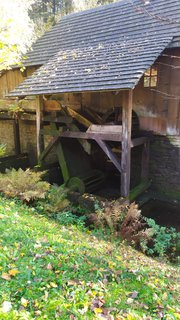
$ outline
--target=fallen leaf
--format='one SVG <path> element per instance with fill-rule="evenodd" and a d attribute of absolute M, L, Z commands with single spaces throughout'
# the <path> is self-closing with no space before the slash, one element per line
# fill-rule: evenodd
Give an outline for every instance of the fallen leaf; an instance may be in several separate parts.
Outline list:
<path fill-rule="evenodd" d="M 48 265 L 46 267 L 47 270 L 53 270 L 52 264 L 50 263 L 48 263 Z"/>
<path fill-rule="evenodd" d="M 1 278 L 5 280 L 10 281 L 11 279 L 11 278 L 10 274 L 6 273 L 2 273 Z"/>
<path fill-rule="evenodd" d="M 15 276 L 20 272 L 16 269 L 12 269 L 8 271 L 9 275 L 14 276 Z"/>
<path fill-rule="evenodd" d="M 167 296 L 168 298 L 167 292 L 165 292 L 162 297 L 163 302 L 165 300 L 167 300 Z"/>
<path fill-rule="evenodd" d="M 94 312 L 95 314 L 99 314 L 103 312 L 104 311 L 100 308 L 94 308 Z"/>
<path fill-rule="evenodd" d="M 23 307 L 27 307 L 27 306 L 29 302 L 29 301 L 22 297 L 21 300 L 21 304 Z"/>
<path fill-rule="evenodd" d="M 52 282 L 50 282 L 50 286 L 54 288 L 57 288 L 58 286 L 56 283 Z"/>
<path fill-rule="evenodd" d="M 128 298 L 126 302 L 127 304 L 131 304 L 135 301 L 131 298 Z"/>

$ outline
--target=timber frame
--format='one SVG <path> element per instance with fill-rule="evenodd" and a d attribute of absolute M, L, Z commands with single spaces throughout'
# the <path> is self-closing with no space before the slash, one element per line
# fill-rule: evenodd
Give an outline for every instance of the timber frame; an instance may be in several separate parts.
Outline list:
<path fill-rule="evenodd" d="M 123 92 L 123 101 L 122 128 L 117 133 L 117 126 L 111 126 L 111 130 L 108 132 L 104 132 L 100 130 L 96 132 L 92 131 L 89 129 L 85 132 L 77 131 L 76 129 L 71 131 L 67 130 L 64 131 L 60 130 L 55 130 L 55 125 L 51 131 L 52 139 L 46 148 L 44 148 L 44 135 L 48 134 L 49 136 L 50 133 L 43 129 L 42 125 L 43 121 L 43 97 L 41 96 L 38 97 L 38 103 L 36 115 L 37 141 L 37 153 L 39 158 L 39 162 L 43 163 L 44 160 L 54 147 L 58 148 L 61 138 L 67 138 L 85 140 L 93 140 L 97 142 L 97 143 L 114 165 L 121 174 L 121 188 L 120 195 L 123 197 L 128 198 L 130 195 L 131 162 L 131 148 L 141 145 L 143 145 L 142 166 L 142 172 L 141 174 L 142 182 L 148 182 L 148 172 L 149 150 L 148 146 L 149 142 L 147 137 L 141 137 L 132 139 L 131 135 L 132 121 L 133 92 L 132 89 Z M 121 162 L 116 155 L 111 149 L 107 143 L 107 141 L 115 141 L 121 143 Z M 66 117 L 59 117 L 59 121 L 64 121 L 70 123 L 70 118 Z M 144 189 L 144 183 L 143 186 Z"/>

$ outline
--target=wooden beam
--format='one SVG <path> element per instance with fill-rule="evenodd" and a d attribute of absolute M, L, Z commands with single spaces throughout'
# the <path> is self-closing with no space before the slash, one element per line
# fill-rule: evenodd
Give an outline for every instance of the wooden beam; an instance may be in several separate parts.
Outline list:
<path fill-rule="evenodd" d="M 131 158 L 131 137 L 132 119 L 132 115 L 133 95 L 133 90 L 128 90 L 130 91 L 124 91 L 123 94 L 123 101 L 122 122 L 122 147 L 121 168 L 122 171 L 121 176 L 121 196 L 123 197 L 127 197 L 129 196 L 130 188 Z"/>
<path fill-rule="evenodd" d="M 21 154 L 21 150 L 20 137 L 19 121 L 18 119 L 14 119 L 13 125 L 14 137 L 15 150 L 15 154 L 17 155 Z"/>
<path fill-rule="evenodd" d="M 103 141 L 98 138 L 95 139 L 98 144 L 108 157 L 112 162 L 119 172 L 121 172 L 121 169 L 120 162 L 117 156 L 116 156 L 111 149 L 107 144 L 107 143 Z"/>
<path fill-rule="evenodd" d="M 69 138 L 85 139 L 87 140 L 89 139 L 96 140 L 96 138 L 98 138 L 105 141 L 114 141 L 121 142 L 122 135 L 121 133 L 117 134 L 109 133 L 97 133 L 85 132 L 65 131 L 61 133 L 60 132 L 60 137 Z"/>
<path fill-rule="evenodd" d="M 151 181 L 144 181 L 140 183 L 140 184 L 130 191 L 129 198 L 129 200 L 132 202 L 133 201 L 140 195 L 148 189 L 151 185 Z"/>
<path fill-rule="evenodd" d="M 40 162 L 44 160 L 51 151 L 56 145 L 59 139 L 59 137 L 54 137 L 49 143 L 45 150 L 40 154 L 39 159 Z"/>
<path fill-rule="evenodd" d="M 67 183 L 70 178 L 69 172 L 65 158 L 62 146 L 59 140 L 59 143 L 57 145 L 56 150 L 58 158 L 59 163 L 63 177 L 65 183 Z"/>
<path fill-rule="evenodd" d="M 39 159 L 40 155 L 44 150 L 44 138 L 42 134 L 41 135 L 41 130 L 43 126 L 42 117 L 43 119 L 43 98 L 42 96 L 38 96 L 37 100 L 36 113 L 36 125 L 37 143 L 37 155 Z"/>

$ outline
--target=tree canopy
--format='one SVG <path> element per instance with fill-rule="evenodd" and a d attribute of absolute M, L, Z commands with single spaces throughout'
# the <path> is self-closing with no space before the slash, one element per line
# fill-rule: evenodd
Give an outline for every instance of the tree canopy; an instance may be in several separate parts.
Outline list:
<path fill-rule="evenodd" d="M 33 23 L 29 16 L 29 11 L 31 8 L 32 0 L 7 0 L 9 1 L 0 0 L 0 70 L 8 68 L 11 65 L 19 62 L 21 57 L 26 53 L 27 49 L 31 46 L 33 39 L 33 34 L 34 30 Z"/>
<path fill-rule="evenodd" d="M 63 15 L 94 7 L 107 3 L 113 2 L 117 0 L 7 0 L 9 1 L 0 0 L 0 71 L 8 68 L 13 64 L 17 64 L 25 54 L 37 37 L 39 37 L 59 20 Z"/>

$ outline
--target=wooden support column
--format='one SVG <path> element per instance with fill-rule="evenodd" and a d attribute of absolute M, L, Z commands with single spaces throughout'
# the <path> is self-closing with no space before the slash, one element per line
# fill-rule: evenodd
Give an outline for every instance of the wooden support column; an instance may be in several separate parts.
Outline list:
<path fill-rule="evenodd" d="M 19 124 L 19 120 L 17 119 L 15 119 L 13 124 L 14 138 L 15 150 L 15 154 L 18 155 L 21 153 L 20 135 Z"/>
<path fill-rule="evenodd" d="M 42 134 L 41 135 L 41 130 L 43 126 L 43 98 L 42 96 L 38 96 L 37 98 L 36 115 L 36 123 L 37 141 L 37 155 L 39 160 L 40 155 L 44 150 L 44 138 Z"/>
<path fill-rule="evenodd" d="M 122 170 L 121 177 L 121 196 L 124 197 L 128 197 L 130 192 L 130 186 L 131 166 L 131 137 L 132 119 L 132 115 L 133 95 L 133 90 L 127 90 L 129 91 L 124 91 L 123 96 L 123 101 L 122 122 L 122 148 L 121 169 Z"/>

